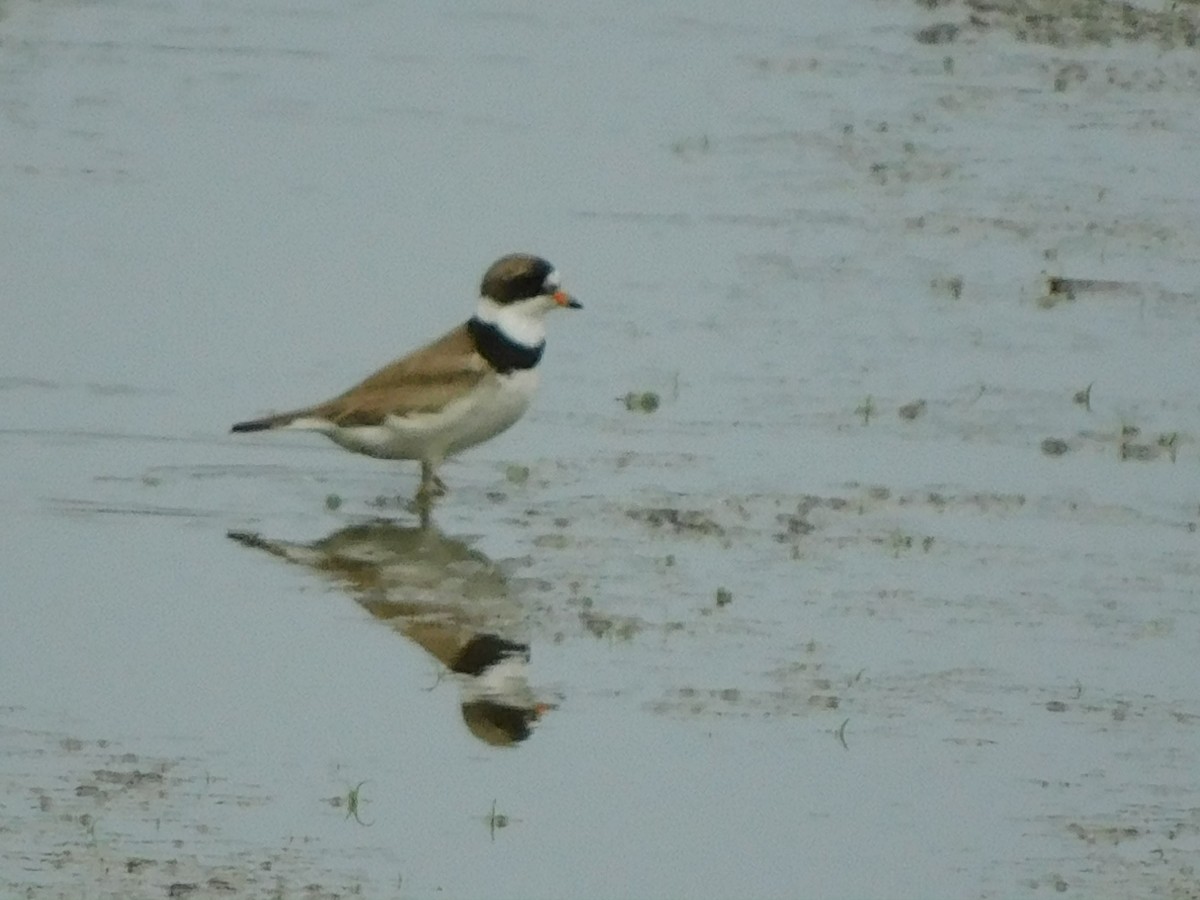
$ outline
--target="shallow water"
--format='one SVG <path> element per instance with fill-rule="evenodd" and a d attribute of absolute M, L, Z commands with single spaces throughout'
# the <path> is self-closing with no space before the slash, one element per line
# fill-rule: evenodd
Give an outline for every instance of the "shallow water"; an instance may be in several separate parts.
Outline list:
<path fill-rule="evenodd" d="M 968 22 L 967 8 L 765 2 L 715 7 L 345 4 L 9 3 L 0 8 L 0 240 L 6 252 L 0 320 L 0 530 L 9 552 L 0 579 L 8 627 L 0 631 L 0 886 L 27 897 L 291 896 L 984 896 L 1190 897 L 1200 891 L 1197 524 L 1200 520 L 1198 237 L 1194 50 L 1151 40 L 1036 45 L 994 24 L 933 46 L 914 37 L 930 24 Z M 548 255 L 587 309 L 552 320 L 541 393 L 524 422 L 445 468 L 451 491 L 424 534 L 400 501 L 416 487 L 416 468 L 354 457 L 311 435 L 227 436 L 231 421 L 326 396 L 468 314 L 479 273 L 495 255 L 519 248 Z M 450 672 L 464 646 L 496 639 L 530 648 L 492 683 Z M 645 415 L 619 401 L 630 391 L 656 391 L 662 405 Z"/>

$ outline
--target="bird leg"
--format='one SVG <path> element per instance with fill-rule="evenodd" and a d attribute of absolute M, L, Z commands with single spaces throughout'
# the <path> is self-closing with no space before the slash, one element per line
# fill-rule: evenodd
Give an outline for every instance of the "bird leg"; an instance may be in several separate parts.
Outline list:
<path fill-rule="evenodd" d="M 435 499 L 445 493 L 446 489 L 444 482 L 435 475 L 433 463 L 421 460 L 421 481 L 409 509 L 418 514 L 422 529 L 430 528 L 432 521 L 432 508 Z"/>
<path fill-rule="evenodd" d="M 416 496 L 417 504 L 427 504 L 436 498 L 446 494 L 447 488 L 443 480 L 435 474 L 435 464 L 429 461 L 421 460 L 421 481 Z"/>

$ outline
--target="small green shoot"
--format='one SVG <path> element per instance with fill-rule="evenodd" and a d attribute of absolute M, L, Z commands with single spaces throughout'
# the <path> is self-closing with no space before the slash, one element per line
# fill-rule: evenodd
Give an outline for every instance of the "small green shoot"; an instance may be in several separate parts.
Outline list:
<path fill-rule="evenodd" d="M 845 750 L 849 749 L 845 737 L 845 733 L 849 720 L 847 717 L 836 731 L 835 735 Z"/>
<path fill-rule="evenodd" d="M 1177 431 L 1160 435 L 1158 439 L 1158 445 L 1166 451 L 1173 464 L 1176 460 L 1177 445 L 1179 436 Z"/>
<path fill-rule="evenodd" d="M 651 413 L 657 410 L 660 404 L 660 396 L 655 392 L 650 391 L 642 392 L 630 391 L 622 399 L 627 410 L 633 412 Z"/>
<path fill-rule="evenodd" d="M 889 547 L 892 552 L 894 557 L 898 558 L 903 551 L 910 550 L 913 545 L 913 537 L 897 529 L 890 533 L 888 540 Z"/>
<path fill-rule="evenodd" d="M 497 802 L 494 798 L 492 805 L 490 814 L 484 818 L 489 827 L 491 839 L 494 842 L 497 830 L 507 827 L 510 823 L 510 818 L 505 814 L 497 812 Z"/>
<path fill-rule="evenodd" d="M 876 410 L 872 395 L 867 395 L 861 404 L 855 409 L 855 414 L 862 417 L 864 425 L 868 425 L 871 417 Z"/>
<path fill-rule="evenodd" d="M 364 822 L 360 816 L 360 792 L 363 785 L 367 783 L 366 781 L 360 781 L 357 785 L 348 789 L 346 800 L 346 819 L 353 817 L 357 824 L 368 827 L 374 824 L 374 822 Z"/>
<path fill-rule="evenodd" d="M 1092 387 L 1094 382 L 1088 384 L 1085 388 L 1076 392 L 1073 396 L 1073 402 L 1084 407 L 1086 411 L 1091 412 L 1092 410 L 1090 402 L 1090 398 Z"/>

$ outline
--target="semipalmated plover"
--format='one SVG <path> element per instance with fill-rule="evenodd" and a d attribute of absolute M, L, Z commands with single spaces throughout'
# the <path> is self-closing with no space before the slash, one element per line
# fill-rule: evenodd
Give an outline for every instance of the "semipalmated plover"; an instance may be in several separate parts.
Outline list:
<path fill-rule="evenodd" d="M 320 404 L 233 425 L 231 431 L 239 433 L 278 429 L 319 431 L 348 450 L 383 459 L 413 459 L 421 462 L 421 482 L 416 494 L 417 504 L 428 508 L 430 499 L 446 491 L 436 469 L 445 458 L 493 437 L 514 424 L 526 410 L 537 387 L 536 369 L 545 348 L 544 315 L 553 308 L 582 308 L 572 296 L 561 289 L 558 271 L 545 260 L 525 253 L 501 257 L 484 273 L 476 313 L 465 323 L 431 343 L 390 364 L 338 396 Z"/>

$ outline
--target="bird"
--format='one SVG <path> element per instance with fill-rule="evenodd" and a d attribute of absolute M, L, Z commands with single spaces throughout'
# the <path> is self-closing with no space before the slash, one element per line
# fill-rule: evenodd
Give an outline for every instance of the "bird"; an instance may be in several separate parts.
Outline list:
<path fill-rule="evenodd" d="M 356 385 L 329 400 L 314 405 L 233 424 L 232 434 L 289 429 L 322 433 L 346 450 L 381 459 L 419 460 L 422 476 L 413 502 L 424 511 L 448 489 L 437 472 L 444 459 L 498 435 L 514 424 L 527 411 L 538 384 L 537 368 L 545 351 L 545 315 L 558 308 L 581 309 L 580 301 L 562 289 L 558 270 L 544 258 L 524 252 L 499 257 L 484 273 L 474 316 L 440 337 L 376 371 Z"/>

